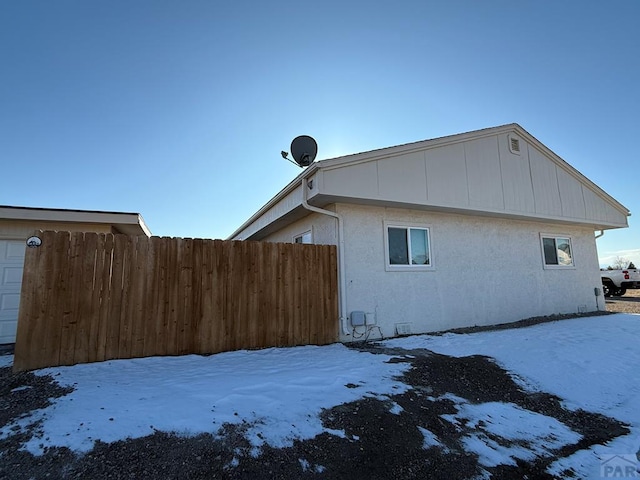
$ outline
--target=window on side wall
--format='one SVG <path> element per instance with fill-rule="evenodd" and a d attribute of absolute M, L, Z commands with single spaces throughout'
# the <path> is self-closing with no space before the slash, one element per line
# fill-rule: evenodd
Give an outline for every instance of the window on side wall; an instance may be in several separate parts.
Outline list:
<path fill-rule="evenodd" d="M 386 262 L 387 270 L 409 270 L 432 269 L 432 260 L 430 244 L 430 231 L 428 227 L 393 225 L 385 225 L 386 255 Z"/>
<path fill-rule="evenodd" d="M 312 235 L 310 229 L 309 231 L 302 233 L 293 237 L 293 243 L 306 244 L 312 244 Z"/>
<path fill-rule="evenodd" d="M 574 267 L 573 255 L 572 251 L 571 238 L 566 236 L 561 236 L 541 235 L 544 264 L 545 268 L 559 268 Z"/>

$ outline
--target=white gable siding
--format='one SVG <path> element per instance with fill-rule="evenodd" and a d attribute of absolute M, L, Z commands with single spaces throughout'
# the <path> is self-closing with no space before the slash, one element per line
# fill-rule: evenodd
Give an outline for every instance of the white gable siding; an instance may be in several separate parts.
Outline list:
<path fill-rule="evenodd" d="M 557 167 L 557 177 L 561 203 L 562 207 L 562 217 L 581 219 L 586 219 L 586 211 L 584 199 L 582 193 L 582 186 L 579 181 L 569 174 L 563 169 Z"/>
<path fill-rule="evenodd" d="M 509 139 L 507 134 L 498 135 L 498 152 L 500 160 L 504 198 L 505 211 L 509 212 L 530 213 L 535 213 L 535 206 L 528 154 L 528 150 L 524 144 L 520 155 L 512 154 L 508 146 Z"/>
<path fill-rule="evenodd" d="M 453 207 L 469 206 L 469 199 L 465 156 L 463 144 L 456 144 L 427 150 L 425 154 L 426 159 L 428 202 L 435 205 Z"/>
<path fill-rule="evenodd" d="M 378 192 L 380 197 L 391 201 L 422 204 L 427 203 L 428 199 L 427 177 L 424 152 L 419 152 L 377 161 L 378 185 Z"/>
<path fill-rule="evenodd" d="M 504 196 L 502 186 L 502 176 L 499 156 L 496 154 L 497 144 L 497 137 L 488 137 L 464 143 L 467 173 L 469 194 L 469 205 L 479 209 L 504 210 Z"/>
<path fill-rule="evenodd" d="M 323 184 L 323 192 L 332 195 L 348 195 L 357 198 L 368 198 L 375 199 L 379 198 L 378 191 L 378 174 L 376 161 L 371 161 L 352 165 L 336 169 L 328 170 L 324 173 Z"/>
<path fill-rule="evenodd" d="M 558 217 L 562 216 L 562 209 L 556 171 L 557 166 L 553 163 L 535 148 L 530 145 L 525 145 L 529 153 L 529 160 L 531 172 L 531 179 L 533 187 L 535 211 L 539 215 L 543 215 L 553 217 Z"/>
<path fill-rule="evenodd" d="M 626 222 L 626 218 L 622 214 L 607 203 L 603 202 L 600 197 L 595 194 L 594 192 L 583 186 L 582 190 L 585 203 L 587 218 L 593 218 L 604 222 L 613 219 Z"/>
<path fill-rule="evenodd" d="M 352 203 L 404 206 L 408 208 L 416 208 L 487 214 L 496 216 L 503 215 L 520 218 L 528 217 L 605 227 L 627 226 L 626 212 L 608 200 L 603 192 L 596 193 L 597 187 L 573 172 L 570 166 L 545 151 L 537 141 L 508 132 L 431 147 L 387 157 L 367 159 L 321 166 L 318 176 L 322 178 L 317 191 L 310 193 L 310 197 L 320 198 L 324 195 L 332 201 L 339 201 L 350 198 Z M 510 148 L 510 138 L 519 139 L 520 152 L 515 154 Z"/>

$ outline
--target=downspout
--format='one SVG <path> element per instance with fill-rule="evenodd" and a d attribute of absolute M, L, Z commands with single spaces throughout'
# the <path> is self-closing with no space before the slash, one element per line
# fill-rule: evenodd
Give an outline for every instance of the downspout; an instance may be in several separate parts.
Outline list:
<path fill-rule="evenodd" d="M 307 201 L 307 178 L 305 177 L 301 181 L 302 195 L 302 206 L 306 209 L 313 212 L 330 216 L 336 218 L 338 225 L 338 250 L 337 248 L 338 258 L 339 292 L 340 316 L 339 320 L 342 328 L 343 334 L 350 335 L 346 322 L 346 280 L 345 271 L 344 248 L 344 239 L 343 220 L 341 214 L 309 205 Z"/>
<path fill-rule="evenodd" d="M 605 231 L 604 230 L 600 230 L 600 233 L 594 237 L 596 238 L 594 239 L 597 239 L 603 236 Z"/>

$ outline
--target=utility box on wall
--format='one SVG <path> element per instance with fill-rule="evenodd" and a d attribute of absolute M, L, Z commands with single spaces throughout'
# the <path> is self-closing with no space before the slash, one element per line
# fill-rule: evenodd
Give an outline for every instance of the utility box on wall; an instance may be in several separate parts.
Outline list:
<path fill-rule="evenodd" d="M 366 322 L 366 317 L 365 312 L 361 311 L 352 311 L 350 314 L 350 321 L 352 326 L 355 327 L 360 326 L 364 326 Z"/>

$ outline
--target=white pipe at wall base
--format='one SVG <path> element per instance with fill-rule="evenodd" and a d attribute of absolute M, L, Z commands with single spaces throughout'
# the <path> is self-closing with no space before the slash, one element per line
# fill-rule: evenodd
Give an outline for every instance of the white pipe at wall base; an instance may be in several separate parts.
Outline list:
<path fill-rule="evenodd" d="M 309 205 L 307 201 L 307 178 L 303 178 L 301 183 L 302 193 L 302 206 L 306 209 L 310 211 L 330 216 L 336 218 L 338 225 L 338 253 L 339 297 L 339 303 L 340 307 L 339 318 L 343 333 L 344 335 L 351 335 L 346 324 L 347 318 L 346 309 L 346 282 L 344 256 L 344 239 L 343 220 L 340 214 L 313 206 Z"/>

